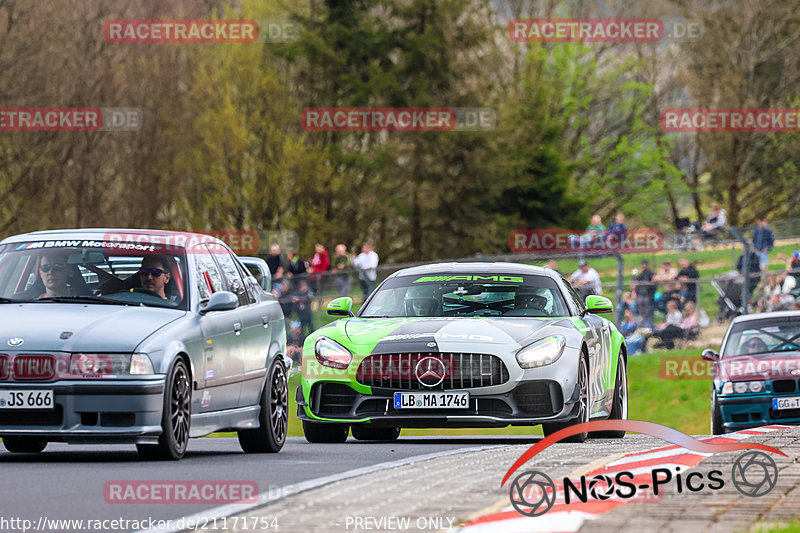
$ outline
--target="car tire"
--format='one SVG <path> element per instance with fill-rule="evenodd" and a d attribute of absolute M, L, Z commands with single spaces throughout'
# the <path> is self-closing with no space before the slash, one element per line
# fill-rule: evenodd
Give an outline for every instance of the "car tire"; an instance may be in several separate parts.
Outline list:
<path fill-rule="evenodd" d="M 725 433 L 724 429 L 722 425 L 722 421 L 721 414 L 717 401 L 716 393 L 712 391 L 711 414 L 711 435 L 721 435 Z"/>
<path fill-rule="evenodd" d="M 179 358 L 174 362 L 167 379 L 164 395 L 164 404 L 162 414 L 162 432 L 157 444 L 136 444 L 137 449 L 142 459 L 178 460 L 184 457 L 188 444 L 191 420 L 191 382 L 188 368 L 183 359 Z"/>
<path fill-rule="evenodd" d="M 349 431 L 349 425 L 338 423 L 322 423 L 303 420 L 302 424 L 305 437 L 309 443 L 344 443 L 347 439 Z"/>
<path fill-rule="evenodd" d="M 578 374 L 578 381 L 581 391 L 579 399 L 579 415 L 575 419 L 565 422 L 559 422 L 543 423 L 542 427 L 545 438 L 562 429 L 585 422 L 589 422 L 589 411 L 591 403 L 588 373 L 588 367 L 586 358 L 583 354 L 580 359 Z M 583 443 L 588 437 L 588 432 L 584 432 L 562 439 L 561 442 Z"/>
<path fill-rule="evenodd" d="M 628 404 L 627 379 L 627 370 L 625 358 L 620 356 L 618 360 L 613 400 L 611 412 L 607 420 L 627 420 Z M 599 431 L 590 433 L 590 438 L 624 438 L 626 431 Z"/>
<path fill-rule="evenodd" d="M 394 441 L 398 439 L 402 428 L 396 427 L 372 427 L 366 424 L 355 424 L 351 426 L 352 435 L 356 440 L 365 441 L 383 441 L 387 442 Z"/>
<path fill-rule="evenodd" d="M 238 431 L 238 438 L 240 445 L 245 453 L 275 453 L 281 450 L 285 442 L 288 428 L 288 384 L 285 370 L 280 357 L 277 356 L 268 373 L 260 400 L 259 428 Z"/>
<path fill-rule="evenodd" d="M 27 453 L 32 454 L 42 452 L 48 444 L 47 441 L 42 441 L 38 440 L 34 437 L 14 436 L 7 436 L 2 438 L 3 444 L 7 451 L 14 453 Z"/>

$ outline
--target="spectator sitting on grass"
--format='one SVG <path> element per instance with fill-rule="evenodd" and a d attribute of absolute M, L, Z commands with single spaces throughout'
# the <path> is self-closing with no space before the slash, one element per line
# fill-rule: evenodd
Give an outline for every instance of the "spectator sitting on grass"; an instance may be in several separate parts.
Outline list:
<path fill-rule="evenodd" d="M 633 289 L 622 294 L 623 309 L 632 311 L 635 315 L 637 312 L 637 301 L 636 291 Z"/>
<path fill-rule="evenodd" d="M 620 331 L 626 339 L 626 345 L 629 355 L 636 355 L 642 352 L 645 346 L 646 338 L 642 335 L 636 333 L 639 324 L 632 310 L 630 309 L 625 309 L 624 314 L 624 320 L 620 327 Z"/>
<path fill-rule="evenodd" d="M 796 282 L 800 283 L 800 250 L 795 250 L 792 255 L 790 259 L 787 263 L 787 269 L 794 278 L 795 278 Z"/>
<path fill-rule="evenodd" d="M 772 312 L 788 310 L 795 301 L 794 296 L 778 293 L 771 296 L 766 306 L 766 312 Z"/>
<path fill-rule="evenodd" d="M 768 304 L 771 300 L 772 296 L 780 293 L 781 288 L 778 282 L 777 277 L 774 273 L 766 275 L 766 281 L 761 285 L 757 294 L 757 307 L 759 312 L 765 312 Z"/>
<path fill-rule="evenodd" d="M 713 212 L 708 218 L 702 228 L 702 235 L 704 239 L 712 238 L 720 234 L 725 228 L 727 223 L 726 212 L 720 205 L 714 205 Z"/>
<path fill-rule="evenodd" d="M 653 336 L 659 339 L 660 342 L 655 346 L 658 348 L 673 349 L 675 339 L 682 338 L 684 333 L 680 326 L 683 318 L 679 309 L 676 301 L 671 300 L 666 303 L 666 316 L 664 321 L 658 325 L 656 331 L 653 332 Z"/>

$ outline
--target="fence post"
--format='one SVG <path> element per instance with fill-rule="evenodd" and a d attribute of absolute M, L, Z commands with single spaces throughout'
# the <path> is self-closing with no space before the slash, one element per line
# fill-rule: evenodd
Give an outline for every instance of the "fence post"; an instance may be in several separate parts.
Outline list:
<path fill-rule="evenodd" d="M 743 244 L 743 263 L 742 267 L 743 282 L 741 296 L 742 303 L 741 308 L 741 314 L 747 314 L 748 307 L 750 296 L 749 287 L 751 275 L 750 272 L 750 247 L 748 242 L 740 232 L 736 228 L 731 226 L 729 229 L 733 236 Z"/>
<path fill-rule="evenodd" d="M 616 303 L 614 316 L 615 320 L 615 324 L 619 326 L 622 322 L 623 317 L 622 298 L 624 286 L 624 261 L 621 253 L 617 253 L 615 256 L 617 260 L 617 279 L 615 299 L 616 299 Z"/>

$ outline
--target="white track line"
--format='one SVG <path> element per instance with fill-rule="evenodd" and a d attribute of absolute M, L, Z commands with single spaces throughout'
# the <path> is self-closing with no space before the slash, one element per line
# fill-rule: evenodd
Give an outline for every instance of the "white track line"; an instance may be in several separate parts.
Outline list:
<path fill-rule="evenodd" d="M 364 475 L 448 456 L 505 447 L 509 445 L 486 445 L 475 447 L 458 449 L 432 453 L 363 467 L 286 486 L 259 494 L 255 503 L 235 503 L 216 507 L 188 516 L 170 519 L 173 524 L 179 521 L 185 524 L 191 520 L 196 523 L 206 521 L 208 522 L 243 513 L 265 505 L 276 502 L 284 498 L 340 481 Z M 142 530 L 136 533 L 176 533 L 185 530 L 172 528 Z"/>

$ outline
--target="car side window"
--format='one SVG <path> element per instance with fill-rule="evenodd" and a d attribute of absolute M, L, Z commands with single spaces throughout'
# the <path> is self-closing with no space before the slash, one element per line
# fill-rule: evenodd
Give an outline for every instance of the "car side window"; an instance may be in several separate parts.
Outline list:
<path fill-rule="evenodd" d="M 235 263 L 242 278 L 245 282 L 245 285 L 250 304 L 257 303 L 258 299 L 257 295 L 261 293 L 261 289 L 254 275 L 243 265 L 239 259 L 234 256 Z"/>
<path fill-rule="evenodd" d="M 199 291 L 200 299 L 206 299 L 210 297 L 212 293 L 224 290 L 221 276 L 218 268 L 207 248 L 203 245 L 199 245 L 191 249 L 191 253 L 194 255 L 197 278 L 196 282 Z"/>
<path fill-rule="evenodd" d="M 575 291 L 572 287 L 569 282 L 562 278 L 561 280 L 562 284 L 565 288 L 569 297 L 568 300 L 569 305 L 575 315 L 578 315 L 585 311 L 585 305 L 581 300 L 579 295 Z"/>
<path fill-rule="evenodd" d="M 239 299 L 239 306 L 247 305 L 250 303 L 245 284 L 232 256 L 228 253 L 213 253 L 222 270 L 228 290 L 236 294 Z"/>

